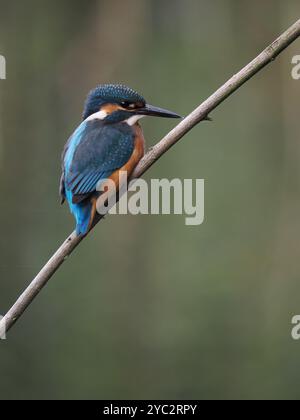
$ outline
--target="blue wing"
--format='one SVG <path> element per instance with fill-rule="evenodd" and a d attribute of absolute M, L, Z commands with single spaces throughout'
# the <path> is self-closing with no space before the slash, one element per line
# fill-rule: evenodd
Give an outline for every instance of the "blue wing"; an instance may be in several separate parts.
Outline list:
<path fill-rule="evenodd" d="M 108 177 L 116 170 L 126 164 L 133 152 L 134 148 L 134 134 L 132 128 L 125 124 L 103 124 L 103 121 L 96 120 L 95 121 L 83 122 L 74 133 L 71 137 L 66 146 L 63 157 L 63 187 L 67 190 L 71 191 L 74 199 L 73 202 L 79 201 L 75 197 L 94 192 L 99 181 Z"/>
<path fill-rule="evenodd" d="M 134 148 L 134 133 L 132 128 L 126 124 L 122 123 L 114 124 L 105 124 L 99 120 L 92 120 L 94 121 L 83 122 L 76 130 L 67 143 L 64 150 L 62 160 L 62 173 L 60 189 L 63 202 L 66 196 L 69 203 L 70 208 L 76 219 L 78 225 L 85 226 L 81 230 L 86 229 L 86 223 L 90 210 L 91 203 L 87 198 L 96 191 L 97 185 L 101 179 L 106 179 L 114 172 L 126 164 L 133 152 Z"/>

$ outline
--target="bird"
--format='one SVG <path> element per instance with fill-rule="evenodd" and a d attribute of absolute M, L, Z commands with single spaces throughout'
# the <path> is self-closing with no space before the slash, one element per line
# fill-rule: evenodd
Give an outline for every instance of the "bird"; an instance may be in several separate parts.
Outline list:
<path fill-rule="evenodd" d="M 127 171 L 128 179 L 145 153 L 145 142 L 143 132 L 139 122 L 142 117 L 149 116 L 171 118 L 181 118 L 181 116 L 171 111 L 148 104 L 144 98 L 134 90 L 122 84 L 102 84 L 91 90 L 86 99 L 82 116 L 82 121 L 70 137 L 64 147 L 61 160 L 62 170 L 59 189 L 62 205 L 66 199 L 76 222 L 76 236 L 85 236 L 93 226 L 96 215 L 96 205 L 101 183 L 108 179 L 116 182 L 116 191 L 118 187 L 119 171 Z"/>

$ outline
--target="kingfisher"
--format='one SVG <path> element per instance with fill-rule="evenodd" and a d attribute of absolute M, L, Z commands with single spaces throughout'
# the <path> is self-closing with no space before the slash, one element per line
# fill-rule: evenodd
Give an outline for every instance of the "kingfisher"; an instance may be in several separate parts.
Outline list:
<path fill-rule="evenodd" d="M 128 179 L 144 154 L 145 148 L 145 142 L 142 129 L 139 123 L 140 119 L 145 116 L 152 116 L 170 118 L 181 118 L 178 114 L 155 106 L 149 105 L 141 95 L 129 87 L 119 84 L 106 84 L 98 86 L 89 93 L 85 102 L 81 123 L 70 137 L 65 146 L 62 155 L 62 173 L 60 183 L 60 189 L 61 203 L 67 200 L 70 210 L 76 220 L 76 234 L 85 236 L 93 225 L 96 214 L 96 205 L 101 183 L 108 179 L 113 180 L 118 190 L 119 171 L 126 171 Z"/>

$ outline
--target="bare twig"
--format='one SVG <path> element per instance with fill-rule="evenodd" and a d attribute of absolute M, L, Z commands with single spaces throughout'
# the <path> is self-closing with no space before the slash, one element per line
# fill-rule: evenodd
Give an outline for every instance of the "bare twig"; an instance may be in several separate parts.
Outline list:
<path fill-rule="evenodd" d="M 252 61 L 231 78 L 172 130 L 145 155 L 136 168 L 133 174 L 133 178 L 138 178 L 143 174 L 171 147 L 196 125 L 205 118 L 209 113 L 270 62 L 288 46 L 300 36 L 300 18 L 270 45 L 265 49 Z M 78 236 L 73 232 L 59 248 L 49 261 L 45 265 L 0 322 L 0 331 L 8 331 L 15 323 L 45 285 L 64 261 L 79 244 L 83 238 Z"/>

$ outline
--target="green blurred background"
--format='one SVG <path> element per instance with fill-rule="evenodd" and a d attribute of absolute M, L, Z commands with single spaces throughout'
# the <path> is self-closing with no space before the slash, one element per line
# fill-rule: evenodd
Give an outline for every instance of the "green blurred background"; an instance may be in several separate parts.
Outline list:
<path fill-rule="evenodd" d="M 195 227 L 184 226 L 184 216 L 110 216 L 86 239 L 62 267 L 12 330 L 7 340 L 0 342 L 0 399 L 50 399 L 251 398 L 300 398 L 300 342 L 291 340 L 291 317 L 300 313 L 300 167 L 299 108 L 300 81 L 291 78 L 292 56 L 300 53 L 299 40 L 213 112 L 213 123 L 200 124 L 148 171 L 146 178 L 205 178 L 205 223 Z M 10 2 L 0 0 L 0 51 L 7 59 L 7 80 L 0 80 L 0 313 L 4 313 L 73 228 L 74 223 L 66 206 L 59 206 L 58 189 L 61 150 L 65 141 L 80 121 L 83 101 L 88 90 L 99 83 L 122 82 L 138 90 L 152 103 L 186 115 L 299 17 L 299 1 L 260 0 L 131 0 L 49 1 L 33 0 Z M 142 122 L 148 146 L 153 145 L 174 125 L 174 121 L 149 119 Z"/>

